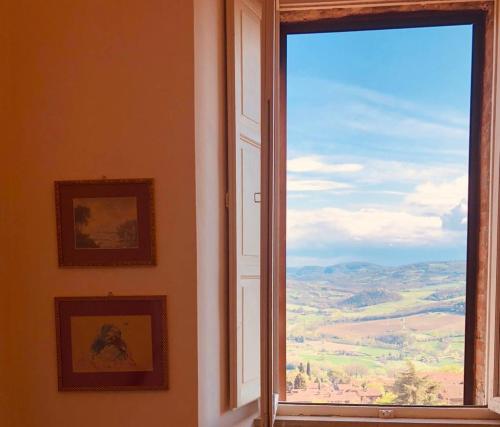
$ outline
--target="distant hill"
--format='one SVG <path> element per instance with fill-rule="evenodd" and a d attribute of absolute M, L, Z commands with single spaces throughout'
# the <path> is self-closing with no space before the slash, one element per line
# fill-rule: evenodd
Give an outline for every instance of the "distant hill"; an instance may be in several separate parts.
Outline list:
<path fill-rule="evenodd" d="M 287 278 L 289 282 L 313 282 L 334 285 L 335 289 L 355 292 L 364 290 L 368 288 L 377 289 L 402 290 L 425 286 L 438 285 L 444 283 L 455 282 L 459 285 L 463 285 L 465 281 L 466 261 L 446 261 L 444 262 L 426 262 L 397 266 L 383 266 L 371 263 L 359 262 L 342 263 L 325 267 L 317 266 L 294 267 L 287 270 Z"/>
<path fill-rule="evenodd" d="M 465 288 L 460 288 L 445 289 L 434 292 L 425 298 L 425 299 L 431 301 L 443 301 L 456 298 L 461 297 L 465 295 Z"/>
<path fill-rule="evenodd" d="M 323 274 L 330 274 L 341 273 L 345 274 L 365 272 L 379 272 L 385 270 L 385 267 L 376 264 L 363 262 L 352 262 L 348 263 L 343 263 L 325 267 L 323 269 Z"/>
<path fill-rule="evenodd" d="M 369 263 L 344 263 L 325 267 L 310 266 L 291 269 L 287 271 L 287 302 L 296 305 L 298 310 L 304 307 L 309 307 L 326 312 L 333 309 L 352 313 L 346 319 L 353 320 L 352 311 L 360 312 L 355 321 L 377 320 L 430 313 L 450 313 L 462 315 L 465 311 L 465 261 L 447 261 L 410 264 L 401 266 L 385 266 Z M 416 294 L 415 305 L 402 304 L 411 292 L 419 292 L 432 285 L 432 289 L 420 297 Z M 371 306 L 389 302 L 394 303 L 392 309 L 386 305 L 381 312 L 364 312 L 365 309 Z"/>
<path fill-rule="evenodd" d="M 358 308 L 370 306 L 387 302 L 398 301 L 402 299 L 400 295 L 396 292 L 390 291 L 383 289 L 375 289 L 358 292 L 350 297 L 343 300 L 337 304 L 341 307 L 347 307 Z"/>

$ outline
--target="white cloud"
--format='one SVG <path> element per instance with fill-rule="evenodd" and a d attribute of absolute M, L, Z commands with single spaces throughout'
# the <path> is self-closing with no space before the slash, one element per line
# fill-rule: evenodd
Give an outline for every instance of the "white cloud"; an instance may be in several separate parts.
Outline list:
<path fill-rule="evenodd" d="M 469 135 L 468 128 L 449 123 L 439 122 L 435 120 L 416 117 L 412 116 L 400 111 L 385 109 L 387 108 L 374 107 L 358 102 L 353 102 L 350 107 L 341 110 L 335 109 L 337 118 L 335 121 L 338 124 L 342 124 L 354 129 L 378 135 L 402 138 L 416 140 L 440 140 L 467 141 Z"/>
<path fill-rule="evenodd" d="M 414 150 L 422 151 L 431 148 L 435 153 L 438 149 L 441 152 L 452 150 L 456 155 L 467 156 L 466 146 L 469 136 L 469 123 L 468 112 L 448 110 L 442 105 L 421 105 L 380 92 L 327 80 L 311 78 L 292 78 L 294 89 L 292 106 L 289 110 L 289 118 L 288 123 L 289 135 L 304 136 L 315 139 L 324 140 L 325 135 L 335 135 L 337 140 L 347 133 L 364 134 L 383 138 L 380 142 L 380 150 L 395 140 L 418 142 L 418 146 L 410 147 Z M 465 147 L 457 147 L 457 141 Z M 440 146 L 434 145 L 438 141 Z"/>
<path fill-rule="evenodd" d="M 466 174 L 451 181 L 447 181 L 438 183 L 430 181 L 424 183 L 417 186 L 414 192 L 405 197 L 405 203 L 423 212 L 432 213 L 442 215 L 446 213 L 467 200 L 468 182 L 468 178 Z"/>
<path fill-rule="evenodd" d="M 318 191 L 340 190 L 349 189 L 352 187 L 350 184 L 329 180 L 303 180 L 299 179 L 289 178 L 287 181 L 287 191 L 295 192 Z"/>
<path fill-rule="evenodd" d="M 465 231 L 467 227 L 467 219 L 468 207 L 466 201 L 462 200 L 461 202 L 448 212 L 442 216 L 443 224 L 443 228 L 450 230 Z"/>
<path fill-rule="evenodd" d="M 426 244 L 441 241 L 447 238 L 442 228 L 442 221 L 439 216 L 415 214 L 400 210 L 366 209 L 352 210 L 328 207 L 319 209 L 307 210 L 297 210 L 289 209 L 287 216 L 287 244 L 292 248 L 313 246 L 320 247 L 344 241 L 367 243 L 405 245 Z"/>
<path fill-rule="evenodd" d="M 330 163 L 326 161 L 320 156 L 304 156 L 302 157 L 298 157 L 287 161 L 287 170 L 290 172 L 310 172 L 333 173 L 347 173 L 358 172 L 363 169 L 363 165 L 356 163 Z"/>
<path fill-rule="evenodd" d="M 294 141 L 295 157 L 288 161 L 288 190 L 294 192 L 342 190 L 341 194 L 352 193 L 348 198 L 331 199 L 336 207 L 310 208 L 307 202 L 315 197 L 319 206 L 328 203 L 323 194 L 307 194 L 307 198 L 289 206 L 301 206 L 300 210 L 289 207 L 287 214 L 287 246 L 301 256 L 312 254 L 314 248 L 331 248 L 338 244 L 371 245 L 418 246 L 463 243 L 467 211 L 467 176 L 463 174 L 467 167 L 468 117 L 464 112 L 446 111 L 440 105 L 424 106 L 371 90 L 322 80 L 302 79 L 294 96 L 294 109 L 289 111 L 290 117 L 288 121 L 290 141 Z M 341 145 L 347 141 L 356 145 L 352 151 Z M 379 198 L 362 198 L 368 193 L 381 193 Z M 430 159 L 447 158 L 447 163 L 437 162 L 430 164 Z M 342 182 L 329 180 L 342 173 Z M 365 208 L 355 208 L 356 204 L 365 204 Z M 383 194 L 399 196 L 388 198 Z M 325 153 L 338 153 L 327 157 Z"/>
<path fill-rule="evenodd" d="M 428 165 L 399 161 L 374 160 L 360 157 L 356 158 L 357 162 L 347 162 L 331 161 L 325 156 L 312 155 L 297 157 L 287 162 L 287 170 L 290 174 L 288 178 L 288 190 L 293 191 L 314 191 L 351 188 L 351 192 L 383 194 L 397 196 L 408 196 L 408 201 L 415 205 L 419 196 L 414 194 L 408 189 L 409 185 L 417 185 L 417 191 L 419 195 L 424 191 L 428 191 L 428 187 L 422 187 L 422 184 L 439 186 L 439 183 L 462 181 L 465 165 Z M 326 179 L 315 179 L 319 172 L 322 176 L 333 175 L 340 172 L 347 173 L 343 178 L 344 182 Z M 465 193 L 460 193 L 447 204 L 446 209 L 456 205 L 462 198 L 466 197 Z M 378 188 L 366 187 L 368 186 L 378 184 Z M 400 190 L 400 184 L 404 184 L 404 190 Z M 451 187 L 457 185 L 452 183 Z"/>
<path fill-rule="evenodd" d="M 400 161 L 368 160 L 364 163 L 360 161 L 363 165 L 363 172 L 352 178 L 362 183 L 376 184 L 385 182 L 396 183 L 421 183 L 427 181 L 439 181 L 452 180 L 462 175 L 464 170 L 464 166 L 454 165 L 425 165 Z"/>
<path fill-rule="evenodd" d="M 407 194 L 398 205 L 357 208 L 326 207 L 314 209 L 287 209 L 287 245 L 292 249 L 310 250 L 314 248 L 327 248 L 339 244 L 414 246 L 463 243 L 467 224 L 467 176 L 463 175 L 454 179 L 442 181 L 428 181 L 417 185 L 414 191 Z"/>
<path fill-rule="evenodd" d="M 362 102 L 359 105 L 384 107 L 384 109 L 395 110 L 409 114 L 413 116 L 426 117 L 434 123 L 438 122 L 464 129 L 468 129 L 469 118 L 466 112 L 448 109 L 441 105 L 423 105 L 385 93 L 359 86 L 344 83 L 332 80 L 318 78 L 289 76 L 289 80 L 294 86 L 304 88 L 305 92 L 300 95 L 310 98 L 309 97 L 319 93 L 327 95 L 328 99 L 337 99 L 342 98 L 343 102 L 346 97 L 350 99 L 357 99 Z"/>

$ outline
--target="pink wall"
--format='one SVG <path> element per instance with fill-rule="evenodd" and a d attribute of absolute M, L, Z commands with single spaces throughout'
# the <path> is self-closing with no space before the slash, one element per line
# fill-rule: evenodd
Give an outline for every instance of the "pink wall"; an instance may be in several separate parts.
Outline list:
<path fill-rule="evenodd" d="M 1 288 L 0 309 L 0 425 L 7 427 L 162 426 L 249 427 L 257 414 L 257 403 L 233 412 L 228 408 L 228 385 L 226 217 L 224 202 L 226 175 L 224 20 L 224 0 L 193 0 L 158 0 L 82 0 L 62 1 L 0 0 L 0 117 L 4 117 L 0 156 L 4 160 L 0 173 L 0 230 L 3 242 L 0 257 Z M 116 294 L 168 294 L 170 390 L 166 392 L 96 393 L 58 393 L 57 388 L 53 297 L 69 295 L 104 295 L 110 291 Z M 115 268 L 59 269 L 57 261 L 53 180 L 97 178 L 154 177 L 156 184 L 157 233 L 159 266 L 151 268 Z"/>
<path fill-rule="evenodd" d="M 2 278 L 2 303 L 5 289 L 10 290 L 10 352 L 9 381 L 12 386 L 10 413 L 14 427 L 133 427 L 197 426 L 197 327 L 194 100 L 193 4 L 186 0 L 47 0 L 43 1 L 11 0 L 12 46 L 14 104 L 9 122 L 14 138 L 3 161 L 2 177 L 12 179 L 8 187 L 1 188 L 15 198 L 2 214 L 9 244 L 2 246 L 10 264 Z M 167 294 L 170 355 L 170 392 L 87 393 L 57 393 L 53 297 L 68 295 L 105 295 L 109 290 L 117 294 Z M 110 178 L 153 177 L 156 181 L 157 233 L 159 266 L 152 268 L 113 268 L 61 269 L 57 267 L 57 257 L 53 181 L 59 179 L 98 178 L 104 175 Z M 4 318 L 0 317 L 0 340 L 5 338 Z"/>
<path fill-rule="evenodd" d="M 195 106 L 196 128 L 196 160 L 198 267 L 198 341 L 199 427 L 249 427 L 257 415 L 258 408 L 256 403 L 232 412 L 228 406 L 229 389 L 228 366 L 228 346 L 227 335 L 228 327 L 227 308 L 228 304 L 226 211 L 225 204 L 227 143 L 226 139 L 225 78 L 224 0 L 195 0 Z"/>

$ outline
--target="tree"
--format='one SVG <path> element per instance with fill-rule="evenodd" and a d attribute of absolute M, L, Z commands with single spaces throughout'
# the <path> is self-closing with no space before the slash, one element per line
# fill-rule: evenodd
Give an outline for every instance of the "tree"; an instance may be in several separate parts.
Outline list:
<path fill-rule="evenodd" d="M 304 366 L 302 362 L 300 362 L 298 368 L 298 369 L 300 373 L 304 373 Z"/>
<path fill-rule="evenodd" d="M 332 385 L 336 385 L 340 383 L 344 383 L 348 382 L 344 371 L 340 369 L 336 368 L 332 368 L 334 369 L 329 369 L 327 372 L 327 376 Z"/>
<path fill-rule="evenodd" d="M 438 384 L 431 381 L 426 377 L 420 377 L 417 373 L 414 364 L 408 360 L 406 369 L 400 372 L 397 377 L 393 387 L 393 390 L 397 397 L 394 403 L 398 404 L 421 405 L 427 405 L 435 403 L 437 399 Z"/>
<path fill-rule="evenodd" d="M 75 235 L 75 244 L 77 248 L 99 248 L 99 245 L 87 234 L 80 232 L 82 231 L 76 230 Z"/>
<path fill-rule="evenodd" d="M 306 367 L 306 372 L 308 377 L 311 378 L 311 366 L 309 361 L 308 360 Z"/>
<path fill-rule="evenodd" d="M 89 207 L 80 205 L 77 205 L 74 210 L 74 220 L 75 224 L 79 230 L 80 229 L 82 225 L 83 226 L 88 224 L 88 220 L 89 220 L 91 216 L 91 212 Z"/>
<path fill-rule="evenodd" d="M 75 243 L 77 248 L 98 248 L 99 246 L 87 233 L 82 232 L 82 228 L 87 225 L 91 216 L 91 211 L 89 207 L 80 205 L 77 205 L 74 209 L 75 235 Z"/>
<path fill-rule="evenodd" d="M 350 377 L 361 377 L 365 376 L 368 372 L 368 370 L 364 365 L 356 363 L 352 363 L 354 364 L 346 365 L 345 370 L 346 374 Z"/>
<path fill-rule="evenodd" d="M 394 404 L 398 396 L 395 394 L 391 392 L 387 391 L 380 397 L 375 401 L 375 404 L 383 405 L 387 405 Z"/>
<path fill-rule="evenodd" d="M 294 388 L 297 389 L 305 389 L 306 387 L 306 381 L 303 374 L 299 372 L 296 376 L 294 380 Z"/>
<path fill-rule="evenodd" d="M 137 222 L 136 220 L 130 220 L 121 224 L 117 227 L 116 231 L 123 246 L 124 247 L 132 248 L 136 247 L 138 243 Z"/>

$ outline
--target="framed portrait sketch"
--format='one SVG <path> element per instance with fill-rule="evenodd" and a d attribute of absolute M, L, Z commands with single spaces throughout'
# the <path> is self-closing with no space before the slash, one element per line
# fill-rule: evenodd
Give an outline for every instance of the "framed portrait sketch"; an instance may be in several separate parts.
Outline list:
<path fill-rule="evenodd" d="M 58 247 L 59 266 L 108 266 L 131 265 L 156 265 L 153 183 L 153 179 L 128 179 L 120 180 L 56 181 L 55 183 Z"/>
<path fill-rule="evenodd" d="M 98 390 L 110 390 L 167 389 L 166 296 L 161 296 L 111 297 L 64 297 L 55 299 L 57 339 L 58 383 L 59 391 Z"/>

